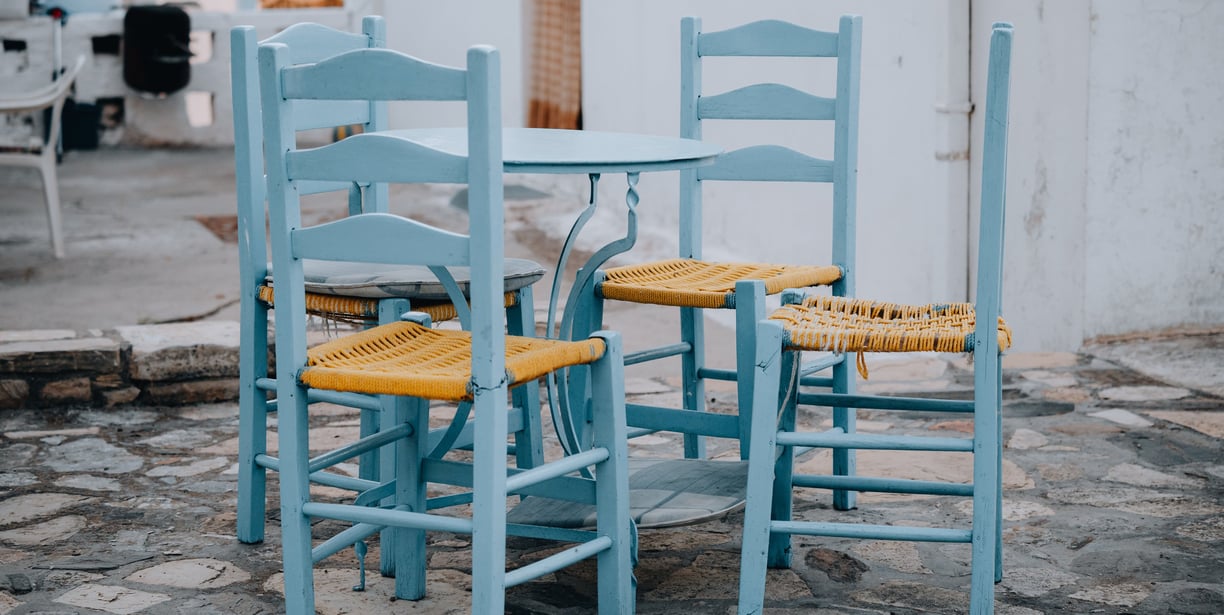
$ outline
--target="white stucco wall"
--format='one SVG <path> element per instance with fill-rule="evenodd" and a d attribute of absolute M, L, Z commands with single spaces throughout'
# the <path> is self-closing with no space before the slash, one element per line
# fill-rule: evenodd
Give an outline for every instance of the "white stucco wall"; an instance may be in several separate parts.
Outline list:
<path fill-rule="evenodd" d="M 1004 290 L 1005 315 L 1016 330 L 1017 350 L 1076 350 L 1088 339 L 1175 328 L 1210 329 L 1224 326 L 1224 121 L 1224 81 L 1212 77 L 1224 63 L 1224 3 L 1208 0 L 972 0 L 972 101 L 984 103 L 985 63 L 991 22 L 1010 21 L 1016 26 Z M 981 116 L 973 116 L 970 211 L 955 190 L 958 178 L 933 160 L 936 152 L 949 152 L 947 119 L 933 108 L 957 98 L 950 81 L 964 55 L 954 44 L 957 4 L 937 2 L 817 3 L 775 0 L 748 4 L 726 1 L 652 3 L 633 0 L 614 4 L 584 2 L 584 112 L 587 128 L 676 134 L 677 28 L 682 14 L 701 15 L 708 30 L 766 17 L 779 17 L 818 27 L 832 27 L 841 11 L 864 14 L 864 55 L 859 168 L 859 294 L 910 301 L 959 298 L 973 269 L 966 238 L 975 237 Z M 793 260 L 824 251 L 825 227 L 780 224 L 741 203 L 802 198 L 770 186 L 748 196 L 717 188 L 707 191 L 707 238 L 714 256 L 751 255 L 758 258 Z M 643 179 L 643 211 L 656 238 L 646 249 L 660 249 L 674 222 L 674 178 L 661 176 Z M 647 198 L 658 199 L 664 207 L 646 208 Z M 708 138 L 735 140 L 733 132 Z M 973 220 L 967 236 L 963 218 Z"/>
<path fill-rule="evenodd" d="M 1084 239 L 1085 160 L 1090 9 L 1086 1 L 1058 2 L 999 0 L 975 0 L 972 13 L 972 74 L 974 99 L 984 105 L 986 62 L 992 22 L 1009 21 L 1015 26 L 1011 94 L 1003 302 L 1004 314 L 1014 330 L 1018 350 L 1077 350 L 1084 338 L 1084 265 L 1087 255 Z M 982 143 L 981 116 L 974 116 L 972 143 Z M 973 172 L 973 203 L 977 202 L 980 174 Z M 980 157 L 973 156 L 974 169 L 980 169 Z"/>
<path fill-rule="evenodd" d="M 1221 115 L 1224 103 L 1224 3 L 1210 0 L 1097 0 L 1092 3 L 1092 47 L 1090 56 L 1085 231 L 1085 336 L 1092 337 L 1168 328 L 1224 325 L 1224 120 Z"/>
<path fill-rule="evenodd" d="M 520 0 L 450 0 L 443 2 L 424 0 L 381 0 L 381 14 L 387 19 L 389 47 L 439 63 L 455 66 L 465 66 L 467 49 L 473 45 L 484 44 L 495 46 L 501 54 L 503 122 L 505 126 L 523 126 L 525 99 L 524 93 L 523 4 Z M 462 124 L 465 120 L 464 109 L 461 105 L 444 103 L 401 103 L 392 105 L 389 120 L 393 127 L 441 126 Z"/>
<path fill-rule="evenodd" d="M 679 131 L 679 20 L 686 15 L 702 16 L 704 31 L 715 31 L 762 18 L 784 19 L 819 29 L 836 29 L 840 14 L 863 14 L 863 55 L 860 118 L 858 292 L 901 301 L 922 302 L 966 296 L 964 162 L 940 162 L 936 154 L 963 150 L 964 128 L 959 131 L 959 143 L 948 143 L 949 122 L 965 123 L 964 117 L 938 113 L 937 107 L 964 102 L 966 81 L 948 77 L 948 60 L 953 9 L 960 2 L 810 2 L 771 0 L 746 3 L 729 0 L 659 2 L 628 0 L 583 3 L 584 124 L 587 129 L 643 132 L 676 136 Z M 828 262 L 830 187 L 777 184 L 740 185 L 710 182 L 705 191 L 706 257 L 752 259 L 783 262 Z M 707 60 L 706 91 L 725 91 L 764 76 L 831 96 L 835 83 L 834 62 L 817 60 Z M 758 142 L 762 135 L 818 156 L 832 156 L 831 127 L 791 122 L 707 122 L 704 137 L 732 148 Z M 644 176 L 641 185 L 643 226 L 650 234 L 640 247 L 651 256 L 674 255 L 677 179 L 675 173 Z M 954 187 L 948 178 L 959 173 L 962 179 Z M 623 182 L 608 182 L 620 190 Z"/>
<path fill-rule="evenodd" d="M 1213 77 L 1224 60 L 1218 32 L 1224 31 L 1224 3 L 1207 0 L 1082 0 L 1074 2 L 973 0 L 974 94 L 980 101 L 990 22 L 1009 20 L 1016 25 L 1013 77 L 1004 302 L 1007 317 L 1017 329 L 1018 349 L 1071 350 L 1094 338 L 1177 329 L 1217 329 L 1224 325 L 1224 124 L 1217 111 L 1224 105 L 1224 81 Z M 974 142 L 980 142 L 980 124 L 974 123 Z"/>

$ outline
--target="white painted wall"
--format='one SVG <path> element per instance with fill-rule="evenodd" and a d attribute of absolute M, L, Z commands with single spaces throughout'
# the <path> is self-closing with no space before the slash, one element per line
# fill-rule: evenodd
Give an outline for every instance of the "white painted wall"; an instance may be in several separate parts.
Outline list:
<path fill-rule="evenodd" d="M 1090 46 L 1089 3 L 998 0 L 975 0 L 972 12 L 973 99 L 984 105 L 986 63 L 991 23 L 1009 20 L 1015 27 L 1013 54 L 1003 300 L 1004 316 L 1013 327 L 1018 350 L 1077 350 L 1084 339 L 1085 279 L 1085 182 L 1088 58 Z M 980 145 L 982 136 L 981 116 L 974 116 L 972 143 Z M 977 203 L 980 175 L 973 173 L 973 203 Z M 980 158 L 974 155 L 973 166 L 980 169 Z"/>
<path fill-rule="evenodd" d="M 1224 105 L 1224 81 L 1214 77 L 1224 60 L 1219 34 L 1224 28 L 1224 3 L 1207 0 L 1099 0 L 1071 2 L 973 0 L 974 99 L 981 100 L 990 22 L 1007 19 L 1016 25 L 1004 293 L 1005 314 L 1016 330 L 1019 350 L 1073 350 L 1093 338 L 1176 329 L 1220 329 L 1224 321 L 1224 125 L 1217 111 Z M 974 122 L 974 143 L 980 142 L 980 122 Z"/>
<path fill-rule="evenodd" d="M 1224 129 L 1218 110 L 1224 106 L 1224 80 L 1213 78 L 1224 58 L 1217 34 L 1224 30 L 1224 3 L 1207 0 L 972 0 L 972 101 L 984 102 L 985 62 L 991 22 L 1002 19 L 1016 24 L 1004 307 L 1016 332 L 1017 350 L 1077 350 L 1088 339 L 1173 328 L 1208 329 L 1224 326 Z M 676 134 L 677 28 L 682 14 L 702 15 L 708 30 L 766 17 L 781 17 L 816 27 L 832 27 L 841 11 L 864 14 L 864 55 L 859 170 L 859 294 L 914 302 L 963 296 L 971 270 L 955 168 L 940 167 L 933 154 L 956 149 L 946 141 L 958 126 L 933 109 L 961 89 L 951 82 L 965 58 L 955 44 L 959 5 L 945 2 L 816 3 L 780 0 L 745 3 L 726 1 L 656 3 L 632 0 L 614 3 L 584 3 L 585 116 L 588 128 Z M 762 214 L 758 203 L 797 198 L 768 185 L 756 195 L 707 190 L 707 241 L 722 251 L 709 256 L 749 255 L 780 260 L 805 259 L 809 245 L 823 251 L 824 227 L 783 223 Z M 645 247 L 660 249 L 673 221 L 674 180 L 660 177 L 643 181 L 643 211 L 658 238 Z M 971 211 L 976 212 L 981 134 L 980 116 L 973 116 Z M 664 205 L 652 210 L 645 199 L 656 199 Z"/>
<path fill-rule="evenodd" d="M 1210 0 L 1093 1 L 1092 6 L 1092 42 L 1088 96 L 1085 235 L 1085 336 L 1091 337 L 1157 329 L 1224 325 L 1224 122 L 1221 118 L 1224 97 L 1224 3 Z"/>
<path fill-rule="evenodd" d="M 469 47 L 479 44 L 492 45 L 500 51 L 502 65 L 503 123 L 507 126 L 523 126 L 525 113 L 524 74 L 524 8 L 521 0 L 450 0 L 443 2 L 432 0 L 380 0 L 374 8 L 387 19 L 389 47 L 442 64 L 462 66 L 466 63 L 466 52 Z M 457 104 L 439 103 L 400 103 L 392 106 L 389 118 L 392 126 L 397 128 L 462 124 L 465 120 L 463 107 Z"/>
<path fill-rule="evenodd" d="M 841 13 L 863 14 L 863 58 L 860 118 L 858 292 L 898 301 L 921 302 L 962 298 L 966 295 L 965 253 L 965 162 L 940 162 L 935 154 L 963 150 L 966 129 L 963 117 L 938 113 L 936 107 L 954 105 L 967 99 L 967 79 L 950 77 L 950 30 L 957 28 L 952 15 L 962 15 L 961 33 L 967 30 L 967 2 L 918 2 L 891 0 L 869 3 L 765 0 L 748 3 L 726 0 L 658 2 L 626 0 L 583 3 L 584 115 L 585 128 L 676 135 L 679 131 L 679 20 L 686 15 L 702 16 L 704 31 L 719 30 L 762 18 L 780 18 L 818 29 L 835 30 Z M 776 184 L 737 185 L 710 182 L 705 191 L 706 257 L 821 263 L 829 260 L 829 187 Z M 835 63 L 821 60 L 717 60 L 706 60 L 706 91 L 726 91 L 760 77 L 801 86 L 829 96 L 833 92 Z M 831 126 L 807 126 L 792 122 L 706 122 L 705 138 L 733 148 L 758 142 L 762 135 L 815 155 L 832 156 Z M 674 255 L 677 181 L 675 173 L 644 177 L 641 183 L 643 227 L 653 232 L 641 245 L 651 256 Z M 964 72 L 964 51 L 956 55 Z M 948 136 L 959 122 L 959 136 Z"/>

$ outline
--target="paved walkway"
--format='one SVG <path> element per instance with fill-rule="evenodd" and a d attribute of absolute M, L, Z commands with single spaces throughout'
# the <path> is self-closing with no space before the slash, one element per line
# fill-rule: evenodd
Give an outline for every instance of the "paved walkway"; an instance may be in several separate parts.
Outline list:
<path fill-rule="evenodd" d="M 1005 579 L 996 591 L 1000 613 L 1224 613 L 1224 416 L 1221 399 L 1201 391 L 1163 384 L 1092 355 L 1018 355 L 1005 371 Z M 179 407 L 133 406 L 102 409 L 19 410 L 0 413 L 0 613 L 277 613 L 279 560 L 275 519 L 263 545 L 241 545 L 234 539 L 236 406 L 226 403 Z M 968 546 L 796 538 L 794 569 L 770 572 L 768 596 L 777 613 L 960 613 L 967 599 Z M 726 613 L 734 609 L 741 513 L 699 525 L 641 533 L 639 613 Z M 432 534 L 429 598 L 416 603 L 390 601 L 390 582 L 373 574 L 364 594 L 349 589 L 357 580 L 350 551 L 324 562 L 317 578 L 320 612 L 463 613 L 470 582 L 470 542 L 463 536 Z M 944 525 L 968 520 L 969 510 L 961 499 L 862 495 L 857 512 L 835 513 L 826 494 L 802 494 L 796 503 L 800 517 Z M 509 603 L 513 613 L 588 613 L 593 603 L 593 567 L 582 566 L 512 590 Z M 915 363 L 873 366 L 872 388 L 884 391 L 958 393 L 969 384 L 964 366 L 933 358 Z M 913 478 L 968 480 L 967 459 L 923 453 L 860 454 L 860 470 Z M 903 419 L 865 411 L 858 426 L 865 432 L 957 434 L 969 426 L 953 415 Z M 315 413 L 316 445 L 356 431 L 356 415 L 344 408 Z M 634 442 L 632 454 L 666 456 L 677 451 L 675 439 L 652 435 Z M 628 385 L 634 398 L 678 395 L 665 380 L 633 378 Z M 549 549 L 545 543 L 514 539 L 510 560 L 527 561 Z M 810 470 L 828 466 L 827 455 L 816 452 L 801 462 Z M 712 391 L 715 409 L 729 409 L 728 393 Z M 828 421 L 822 411 L 805 411 L 803 422 Z M 713 446 L 715 456 L 735 456 L 732 446 Z"/>
<path fill-rule="evenodd" d="M 996 589 L 998 613 L 1219 614 L 1224 605 L 1224 335 L 1209 335 L 1091 347 L 1079 354 L 1010 355 L 1005 362 L 1005 579 Z M 0 414 L 0 613 L 273 613 L 281 611 L 275 506 L 265 544 L 241 545 L 234 539 L 236 406 L 232 401 L 171 405 L 176 399 L 136 395 L 41 407 L 42 397 Z M 236 294 L 234 247 L 224 241 L 224 217 L 232 208 L 232 177 L 226 151 L 71 153 L 63 167 L 69 259 L 50 262 L 35 176 L 0 175 L 0 332 L 59 329 L 118 342 L 119 364 L 131 369 L 131 348 L 148 330 L 138 326 L 117 337 L 110 332 L 122 325 L 203 320 L 224 329 Z M 769 573 L 771 613 L 962 613 L 967 600 L 967 546 L 796 538 L 794 569 Z M 642 532 L 638 608 L 641 613 L 726 613 L 734 611 L 741 513 L 697 526 Z M 471 580 L 468 538 L 437 533 L 430 536 L 430 596 L 419 602 L 391 601 L 388 581 L 372 574 L 367 592 L 351 592 L 356 576 L 350 550 L 324 562 L 317 578 L 320 613 L 465 613 Z M 863 495 L 857 512 L 834 512 L 825 493 L 810 493 L 796 501 L 800 518 L 945 525 L 969 519 L 961 499 Z M 963 395 L 970 383 L 964 363 L 934 355 L 904 364 L 872 359 L 868 391 Z M 515 613 L 590 613 L 593 605 L 593 567 L 578 567 L 511 590 L 508 611 Z M 968 480 L 967 461 L 947 454 L 861 453 L 860 470 L 911 478 Z M 862 412 L 859 426 L 864 432 L 957 434 L 968 426 L 955 416 L 898 417 L 880 412 Z M 510 217 L 516 255 L 531 255 L 532 238 L 553 238 L 555 231 L 525 221 L 547 219 L 549 197 L 526 192 Z M 314 414 L 316 445 L 356 430 L 354 413 L 337 408 Z M 635 369 L 627 386 L 633 398 L 676 397 L 673 380 Z M 643 340 L 669 324 L 630 310 L 609 314 L 610 325 Z M 634 455 L 674 456 L 675 439 L 654 435 L 632 443 Z M 548 545 L 517 539 L 510 544 L 512 562 L 531 561 Z M 431 216 L 446 211 L 450 195 L 436 195 L 422 205 Z M 728 390 L 711 389 L 715 411 L 732 408 Z M 815 452 L 801 462 L 813 470 L 828 466 L 827 456 Z M 829 417 L 810 409 L 801 420 L 818 425 Z M 712 445 L 714 456 L 735 458 L 732 446 Z M 715 328 L 712 344 L 726 344 L 727 333 Z M 233 376 L 214 364 L 213 381 Z"/>

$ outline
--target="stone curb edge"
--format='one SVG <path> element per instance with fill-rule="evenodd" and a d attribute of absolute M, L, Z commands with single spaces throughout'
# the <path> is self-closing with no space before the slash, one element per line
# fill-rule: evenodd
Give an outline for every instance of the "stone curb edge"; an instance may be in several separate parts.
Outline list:
<path fill-rule="evenodd" d="M 238 395 L 239 323 L 231 321 L 200 321 L 187 323 L 123 326 L 105 330 L 76 331 L 67 329 L 0 331 L 0 409 L 82 406 L 108 407 L 133 403 L 176 405 L 236 400 Z"/>

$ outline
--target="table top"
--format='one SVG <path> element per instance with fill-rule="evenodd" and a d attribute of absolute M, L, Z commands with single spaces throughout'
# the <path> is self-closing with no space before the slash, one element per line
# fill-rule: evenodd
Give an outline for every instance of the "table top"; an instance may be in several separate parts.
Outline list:
<path fill-rule="evenodd" d="M 529 128 L 505 128 L 503 132 L 503 152 L 504 170 L 509 173 L 610 173 L 678 170 L 711 164 L 722 151 L 720 146 L 697 140 L 663 136 L 596 131 Z M 467 156 L 466 127 L 392 130 L 386 133 L 457 155 Z"/>

